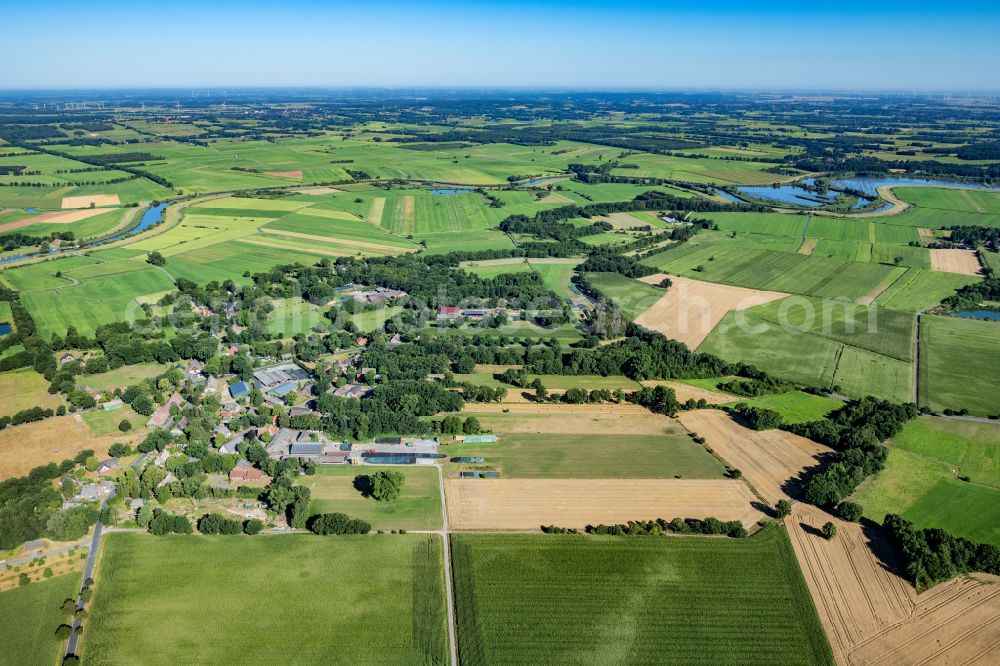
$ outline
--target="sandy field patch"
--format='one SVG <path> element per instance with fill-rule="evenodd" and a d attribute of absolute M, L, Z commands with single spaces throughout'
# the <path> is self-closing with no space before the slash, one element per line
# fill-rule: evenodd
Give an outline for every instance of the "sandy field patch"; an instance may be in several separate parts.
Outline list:
<path fill-rule="evenodd" d="M 981 274 L 981 265 L 975 251 L 971 250 L 951 249 L 930 249 L 932 270 L 976 276 Z"/>
<path fill-rule="evenodd" d="M 700 281 L 682 277 L 669 276 L 673 284 L 659 300 L 636 319 L 636 323 L 684 343 L 691 349 L 697 348 L 729 311 L 746 309 L 786 297 L 785 293 L 757 290 Z M 643 282 L 653 285 L 659 284 L 666 275 L 661 273 L 639 278 Z"/>
<path fill-rule="evenodd" d="M 368 221 L 376 225 L 380 225 L 384 211 L 385 203 L 385 197 L 378 197 L 373 199 L 371 208 L 368 217 Z"/>
<path fill-rule="evenodd" d="M 298 238 L 326 243 L 384 251 L 394 254 L 405 252 L 406 249 L 395 246 L 383 245 L 366 241 L 360 241 L 337 237 L 327 237 L 318 235 L 274 229 L 262 228 L 257 230 L 262 233 L 293 238 Z"/>
<path fill-rule="evenodd" d="M 935 240 L 934 231 L 929 228 L 916 228 L 921 241 L 928 242 L 932 242 Z"/>
<path fill-rule="evenodd" d="M 92 205 L 96 206 L 113 206 L 120 205 L 120 201 L 118 195 L 114 194 L 105 194 L 101 195 L 92 195 L 65 197 L 62 198 L 61 208 L 65 209 L 74 208 L 85 208 Z"/>
<path fill-rule="evenodd" d="M 728 463 L 741 471 L 743 476 L 770 505 L 789 496 L 786 490 L 786 481 L 798 477 L 803 469 L 817 465 L 820 457 L 832 450 L 802 437 L 780 430 L 756 431 L 743 427 L 724 412 L 717 410 L 696 410 L 681 413 L 677 420 L 690 430 L 705 438 L 707 446 Z"/>
<path fill-rule="evenodd" d="M 538 201 L 538 203 L 545 204 L 575 204 L 574 200 L 560 193 L 553 191 Z"/>
<path fill-rule="evenodd" d="M 414 220 L 415 206 L 415 196 L 411 195 L 403 196 L 402 218 L 401 222 L 404 226 L 405 229 L 412 230 Z"/>
<path fill-rule="evenodd" d="M 815 238 L 805 238 L 797 251 L 800 254 L 811 255 L 813 251 L 817 245 L 819 239 Z"/>
<path fill-rule="evenodd" d="M 266 172 L 267 175 L 278 177 L 293 179 L 297 179 L 302 180 L 303 175 L 301 170 L 291 170 L 289 171 Z"/>
<path fill-rule="evenodd" d="M 78 415 L 67 415 L 0 430 L 0 479 L 23 475 L 36 466 L 71 458 L 83 449 L 93 449 L 98 457 L 106 456 L 108 447 L 116 441 L 129 441 L 139 438 L 136 434 L 99 437 L 94 437 Z"/>
<path fill-rule="evenodd" d="M 589 524 L 610 524 L 634 520 L 682 517 L 716 517 L 722 520 L 739 520 L 748 528 L 764 516 L 751 504 L 756 500 L 744 482 L 728 479 L 706 480 L 672 479 L 447 479 L 445 483 L 450 528 L 460 530 L 492 529 L 497 530 L 537 530 L 543 524 L 582 528 Z"/>
<path fill-rule="evenodd" d="M 597 219 L 608 222 L 617 229 L 631 229 L 641 227 L 653 226 L 649 222 L 642 220 L 624 212 L 617 212 L 608 214 Z"/>
<path fill-rule="evenodd" d="M 312 247 L 307 251 L 311 254 L 315 254 L 325 256 L 338 257 L 349 256 L 350 253 L 331 249 L 320 249 L 317 247 Z M 246 244 L 274 249 L 277 246 L 264 240 L 257 240 L 250 238 L 237 238 L 233 242 Z M 299 251 L 306 251 L 300 249 Z"/>
<path fill-rule="evenodd" d="M 67 224 L 87 219 L 108 212 L 106 209 L 83 209 L 77 210 L 59 211 L 44 213 L 20 220 L 0 225 L 0 231 L 7 231 L 39 223 L 54 224 Z"/>
<path fill-rule="evenodd" d="M 654 387 L 659 385 L 666 386 L 673 389 L 679 402 L 685 402 L 690 399 L 696 400 L 703 399 L 710 404 L 723 404 L 741 400 L 738 396 L 731 395 L 723 392 L 715 391 L 694 386 L 680 382 L 665 380 L 648 380 L 640 382 L 642 385 Z"/>
<path fill-rule="evenodd" d="M 894 284 L 895 280 L 878 285 L 863 297 L 857 300 L 856 302 L 861 305 L 868 306 L 872 305 L 879 296 L 891 286 Z"/>
<path fill-rule="evenodd" d="M 343 191 L 330 187 L 314 187 L 310 188 L 304 188 L 296 190 L 297 193 L 318 196 L 340 192 Z"/>

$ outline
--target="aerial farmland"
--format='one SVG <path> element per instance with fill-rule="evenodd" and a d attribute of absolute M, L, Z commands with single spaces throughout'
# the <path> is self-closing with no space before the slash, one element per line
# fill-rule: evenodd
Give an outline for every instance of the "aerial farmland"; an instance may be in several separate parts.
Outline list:
<path fill-rule="evenodd" d="M 576 6 L 570 18 L 549 1 L 530 6 L 320 7 L 282 13 L 250 1 L 236 14 L 183 2 L 167 13 L 95 4 L 59 7 L 59 22 L 28 6 L 4 8 L 6 77 L 0 86 L 0 666 L 103 664 L 770 664 L 992 664 L 1000 647 L 1000 126 L 992 8 L 963 23 L 961 45 L 942 30 L 960 9 L 909 7 L 905 44 L 877 7 L 799 8 L 806 25 L 777 10 L 732 17 L 711 7 Z M 909 55 L 878 67 L 867 25 L 882 25 L 878 47 Z M 153 26 L 166 45 L 135 42 Z M 45 25 L 46 50 L 24 41 Z M 808 51 L 808 77 L 788 59 Z M 946 48 L 912 52 L 915 38 Z"/>

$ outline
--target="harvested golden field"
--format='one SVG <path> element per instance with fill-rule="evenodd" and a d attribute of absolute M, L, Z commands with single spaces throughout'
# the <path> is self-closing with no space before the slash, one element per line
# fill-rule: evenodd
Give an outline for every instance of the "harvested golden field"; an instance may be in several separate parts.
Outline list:
<path fill-rule="evenodd" d="M 983 575 L 973 577 L 953 580 L 929 590 L 916 598 L 915 609 L 905 621 L 883 630 L 854 648 L 849 654 L 848 662 L 859 666 L 909 664 L 995 664 L 1000 646 L 1000 578 Z"/>
<path fill-rule="evenodd" d="M 676 479 L 446 479 L 445 486 L 450 528 L 458 530 L 538 530 L 542 524 L 579 528 L 598 523 L 612 524 L 635 520 L 682 517 L 715 517 L 721 520 L 739 520 L 748 528 L 765 516 L 753 505 L 756 499 L 744 482 L 730 479 L 700 480 Z"/>
<path fill-rule="evenodd" d="M 770 505 L 789 496 L 786 482 L 799 476 L 805 468 L 815 466 L 823 455 L 832 451 L 828 448 L 796 435 L 780 430 L 756 431 L 743 427 L 724 412 L 717 410 L 696 410 L 683 413 L 677 418 L 685 427 L 705 438 L 707 446 L 730 465 L 740 470 L 747 481 Z"/>
<path fill-rule="evenodd" d="M 982 269 L 976 252 L 972 250 L 950 249 L 930 249 L 932 270 L 970 275 L 980 275 Z"/>
<path fill-rule="evenodd" d="M 86 208 L 92 206 L 116 206 L 121 204 L 117 194 L 102 194 L 100 195 L 90 195 L 66 197 L 62 197 L 61 208 L 65 209 L 72 208 Z"/>
<path fill-rule="evenodd" d="M 673 419 L 653 413 L 636 405 L 565 405 L 525 402 L 521 403 L 466 404 L 462 412 L 476 415 L 484 427 L 499 433 L 572 434 L 641 435 L 664 434 L 683 434 L 687 431 Z"/>
<path fill-rule="evenodd" d="M 137 439 L 137 434 L 98 437 L 94 437 L 78 415 L 68 415 L 3 429 L 0 433 L 0 479 L 23 475 L 36 466 L 71 458 L 83 449 L 93 449 L 98 457 L 106 456 L 108 447 L 116 441 L 123 442 Z"/>
<path fill-rule="evenodd" d="M 545 204 L 575 204 L 576 202 L 568 197 L 557 192 L 551 192 L 547 195 L 538 201 L 538 203 Z"/>
<path fill-rule="evenodd" d="M 650 223 L 624 212 L 617 212 L 608 214 L 599 218 L 602 221 L 606 221 L 612 225 L 615 229 L 631 229 L 641 227 L 649 227 Z"/>
<path fill-rule="evenodd" d="M 913 609 L 914 589 L 885 565 L 892 559 L 890 549 L 876 530 L 867 535 L 860 525 L 839 520 L 813 506 L 796 503 L 791 516 L 786 521 L 790 538 L 805 579 L 838 662 L 845 663 L 851 650 L 865 640 L 906 619 Z M 830 541 L 822 537 L 820 529 L 828 521 L 837 525 L 837 536 Z"/>
<path fill-rule="evenodd" d="M 684 343 L 691 349 L 697 348 L 729 311 L 746 309 L 782 298 L 789 294 L 758 290 L 700 281 L 682 277 L 669 276 L 673 284 L 661 298 L 636 319 L 637 324 L 659 332 Z M 653 285 L 659 284 L 667 275 L 661 273 L 639 278 L 643 282 Z"/>
<path fill-rule="evenodd" d="M 41 375 L 35 372 L 33 368 L 28 368 L 0 373 L 0 415 L 12 416 L 18 412 L 33 407 L 38 407 L 55 409 L 63 402 L 59 395 L 48 393 L 49 382 Z"/>

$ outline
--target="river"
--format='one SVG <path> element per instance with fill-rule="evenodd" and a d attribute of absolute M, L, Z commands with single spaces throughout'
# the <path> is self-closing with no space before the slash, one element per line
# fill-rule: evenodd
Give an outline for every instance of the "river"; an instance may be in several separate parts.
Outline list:
<path fill-rule="evenodd" d="M 163 211 L 170 202 L 166 202 L 150 208 L 144 212 L 138 225 L 114 237 L 93 241 L 77 247 L 62 249 L 51 249 L 46 253 L 41 252 L 29 254 L 22 254 L 8 257 L 0 258 L 0 263 L 10 262 L 33 257 L 41 256 L 45 254 L 53 255 L 68 251 L 77 251 L 91 247 L 95 247 L 119 240 L 142 232 L 158 223 L 161 219 Z"/>

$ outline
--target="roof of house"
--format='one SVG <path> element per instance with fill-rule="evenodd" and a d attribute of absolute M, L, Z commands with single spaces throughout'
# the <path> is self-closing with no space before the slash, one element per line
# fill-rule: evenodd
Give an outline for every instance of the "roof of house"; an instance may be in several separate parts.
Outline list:
<path fill-rule="evenodd" d="M 261 368 L 254 372 L 254 380 L 264 386 L 268 387 L 290 382 L 295 382 L 304 381 L 310 378 L 310 374 L 294 363 L 288 362 L 266 368 Z"/>
<path fill-rule="evenodd" d="M 262 470 L 252 466 L 246 461 L 241 460 L 230 472 L 230 478 L 232 479 L 236 478 L 246 480 L 260 480 L 265 476 Z"/>
<path fill-rule="evenodd" d="M 302 442 L 296 442 L 291 444 L 289 453 L 292 455 L 319 455 L 323 453 L 323 443 Z"/>
<path fill-rule="evenodd" d="M 442 315 L 458 316 L 461 312 L 460 308 L 452 306 L 444 306 L 439 308 L 438 312 L 439 316 Z"/>
<path fill-rule="evenodd" d="M 279 385 L 269 390 L 274 394 L 279 396 L 283 396 L 295 391 L 298 387 L 297 383 L 291 381 Z"/>
<path fill-rule="evenodd" d="M 248 383 L 244 381 L 240 381 L 230 385 L 229 390 L 231 395 L 234 399 L 238 399 L 247 395 L 250 393 L 251 389 Z"/>

